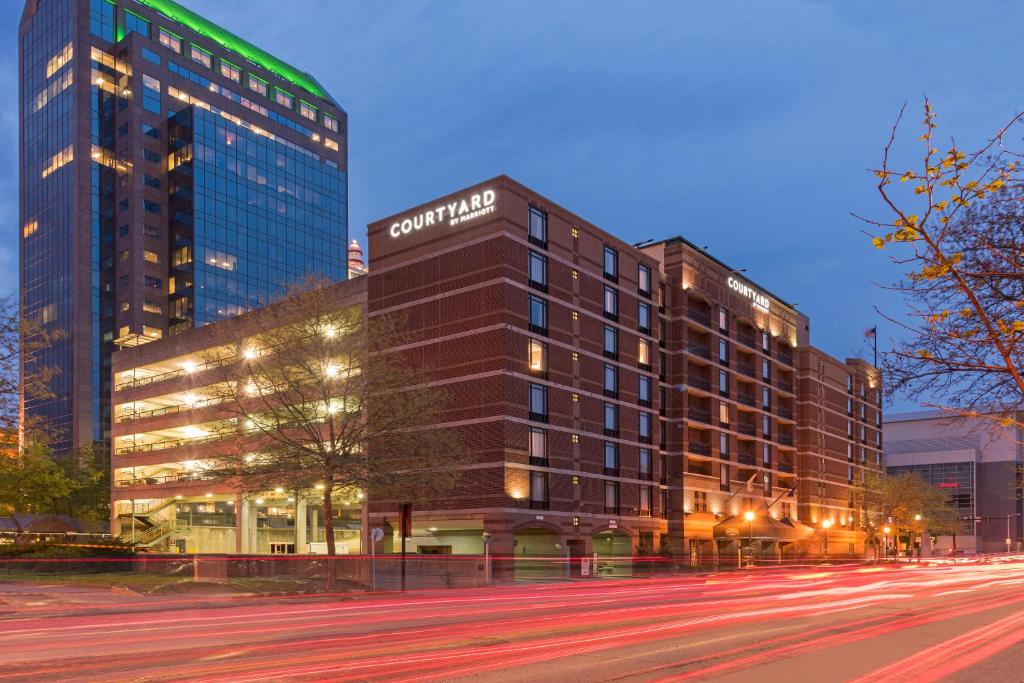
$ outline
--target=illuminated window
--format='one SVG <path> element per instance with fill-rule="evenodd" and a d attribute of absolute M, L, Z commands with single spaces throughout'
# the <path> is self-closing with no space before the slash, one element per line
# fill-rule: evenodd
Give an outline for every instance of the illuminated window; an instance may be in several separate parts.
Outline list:
<path fill-rule="evenodd" d="M 546 464 L 547 460 L 547 430 L 535 427 L 531 427 L 529 437 L 529 456 L 531 464 Z"/>
<path fill-rule="evenodd" d="M 723 307 L 718 307 L 719 317 L 719 327 L 720 331 L 728 331 L 728 311 Z"/>
<path fill-rule="evenodd" d="M 144 312 L 158 314 L 163 314 L 163 309 L 161 305 L 157 303 L 146 300 L 143 305 Z"/>
<path fill-rule="evenodd" d="M 46 66 L 46 77 L 49 78 L 72 59 L 73 55 L 73 48 L 72 43 L 68 42 L 61 51 L 49 59 Z"/>
<path fill-rule="evenodd" d="M 639 486 L 639 515 L 643 517 L 651 517 L 651 496 L 652 490 L 650 486 L 644 485 Z"/>
<path fill-rule="evenodd" d="M 645 367 L 650 367 L 651 362 L 650 355 L 650 342 L 645 339 L 640 339 L 638 343 L 638 364 Z"/>
<path fill-rule="evenodd" d="M 235 82 L 240 82 L 241 78 L 241 70 L 233 64 L 225 60 L 221 59 L 220 62 L 220 71 L 221 75 Z"/>
<path fill-rule="evenodd" d="M 251 74 L 248 77 L 248 88 L 264 96 L 268 95 L 268 83 L 265 81 Z"/>
<path fill-rule="evenodd" d="M 182 41 L 181 37 L 161 27 L 158 30 L 158 40 L 161 45 L 177 53 L 180 53 L 182 49 Z"/>
<path fill-rule="evenodd" d="M 38 222 L 34 220 L 25 224 L 23 228 L 23 237 L 27 237 L 35 233 L 38 229 Z"/>
<path fill-rule="evenodd" d="M 294 108 L 294 97 L 289 93 L 280 89 L 275 89 L 275 101 L 279 104 L 287 108 L 292 109 Z"/>
<path fill-rule="evenodd" d="M 205 50 L 194 44 L 190 44 L 190 55 L 191 60 L 208 68 L 212 68 L 212 53 Z"/>
<path fill-rule="evenodd" d="M 719 420 L 722 425 L 728 425 L 730 421 L 729 408 L 728 404 L 724 403 L 719 403 L 720 411 Z"/>
<path fill-rule="evenodd" d="M 302 117 L 313 121 L 317 120 L 318 109 L 314 106 L 300 99 L 299 104 L 299 112 Z"/>
<path fill-rule="evenodd" d="M 159 255 L 155 252 L 147 250 L 144 250 L 143 253 L 144 260 L 150 263 L 158 264 L 160 261 Z"/>
<path fill-rule="evenodd" d="M 545 472 L 535 471 L 531 471 L 530 476 L 530 499 L 531 507 L 536 508 L 546 508 L 548 505 L 548 474 Z"/>
<path fill-rule="evenodd" d="M 616 318 L 618 313 L 618 301 L 617 292 L 614 287 L 606 286 L 604 288 L 603 307 L 603 311 L 605 315 L 612 318 Z"/>
<path fill-rule="evenodd" d="M 648 479 L 652 478 L 652 463 L 651 450 L 647 448 L 640 448 L 638 455 L 638 471 L 641 478 Z"/>
<path fill-rule="evenodd" d="M 338 119 L 330 115 L 325 113 L 323 119 L 324 117 L 324 126 L 329 130 L 334 132 L 338 132 L 340 127 Z"/>
<path fill-rule="evenodd" d="M 73 161 L 73 146 L 69 145 L 52 156 L 47 166 L 42 169 L 42 178 L 45 178 L 64 166 Z"/>
<path fill-rule="evenodd" d="M 528 346 L 529 369 L 534 372 L 545 372 L 547 369 L 547 349 L 546 344 L 535 339 L 529 339 Z"/>
<path fill-rule="evenodd" d="M 605 485 L 605 514 L 619 514 L 619 482 L 607 481 Z"/>

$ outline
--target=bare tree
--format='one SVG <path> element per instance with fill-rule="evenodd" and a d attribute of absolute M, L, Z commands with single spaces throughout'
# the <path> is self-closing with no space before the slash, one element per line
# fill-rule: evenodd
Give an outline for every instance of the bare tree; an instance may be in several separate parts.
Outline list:
<path fill-rule="evenodd" d="M 281 487 L 298 495 L 316 496 L 322 501 L 328 556 L 336 555 L 332 510 L 335 496 L 359 491 L 411 500 L 442 495 L 454 484 L 451 463 L 458 460 L 459 445 L 448 430 L 437 428 L 447 397 L 430 383 L 432 378 L 402 350 L 406 343 L 400 319 L 385 317 L 367 320 L 361 306 L 339 306 L 336 287 L 312 280 L 290 290 L 285 300 L 257 312 L 260 330 L 244 339 L 239 361 L 222 365 L 216 386 L 220 387 L 218 400 L 242 434 L 237 451 L 221 457 L 216 469 L 237 481 L 240 489 L 252 493 Z"/>
<path fill-rule="evenodd" d="M 63 331 L 50 329 L 39 320 L 22 316 L 17 298 L 13 294 L 0 298 L 0 435 L 0 446 L 12 449 L 17 448 L 17 435 L 19 426 L 23 427 L 27 439 L 45 440 L 45 435 L 40 433 L 41 426 L 32 422 L 20 426 L 20 402 L 23 391 L 37 398 L 46 399 L 54 396 L 51 386 L 52 380 L 58 371 L 54 368 L 34 362 L 31 371 L 22 377 L 22 361 L 33 362 L 37 354 L 65 335 Z"/>
<path fill-rule="evenodd" d="M 906 272 L 902 279 L 890 287 L 903 296 L 909 309 L 906 318 L 886 317 L 899 329 L 899 337 L 884 358 L 883 368 L 890 393 L 901 393 L 957 414 L 991 417 L 1010 426 L 1024 403 L 1024 212 L 1021 207 L 1024 191 L 1016 164 L 1018 154 L 1003 146 L 1010 130 L 1018 128 L 1022 115 L 1017 115 L 980 148 L 968 154 L 951 141 L 945 152 L 938 149 L 935 112 L 926 98 L 920 138 L 923 149 L 919 161 L 909 170 L 895 167 L 894 146 L 903 109 L 885 147 L 881 167 L 873 171 L 879 179 L 877 189 L 889 214 L 885 219 L 867 220 L 875 247 L 892 250 L 892 260 Z"/>

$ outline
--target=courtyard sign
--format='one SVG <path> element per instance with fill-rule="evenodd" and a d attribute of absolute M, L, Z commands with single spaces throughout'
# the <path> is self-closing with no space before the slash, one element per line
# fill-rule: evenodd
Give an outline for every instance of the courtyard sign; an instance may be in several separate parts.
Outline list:
<path fill-rule="evenodd" d="M 746 298 L 750 299 L 752 305 L 755 309 L 765 313 L 770 313 L 770 301 L 767 296 L 750 286 L 730 276 L 727 281 L 729 288 Z"/>
<path fill-rule="evenodd" d="M 441 225 L 456 226 L 495 212 L 496 208 L 496 196 L 493 190 L 488 189 L 440 205 L 411 217 L 405 218 L 392 224 L 389 229 L 389 233 L 392 238 L 397 238 L 433 225 Z"/>

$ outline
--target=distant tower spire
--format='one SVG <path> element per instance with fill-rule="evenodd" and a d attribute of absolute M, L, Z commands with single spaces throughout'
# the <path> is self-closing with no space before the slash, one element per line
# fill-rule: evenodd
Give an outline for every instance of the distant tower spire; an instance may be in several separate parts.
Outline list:
<path fill-rule="evenodd" d="M 368 271 L 363 259 L 363 251 L 357 240 L 353 239 L 348 248 L 348 276 L 350 279 L 361 275 L 365 275 Z"/>

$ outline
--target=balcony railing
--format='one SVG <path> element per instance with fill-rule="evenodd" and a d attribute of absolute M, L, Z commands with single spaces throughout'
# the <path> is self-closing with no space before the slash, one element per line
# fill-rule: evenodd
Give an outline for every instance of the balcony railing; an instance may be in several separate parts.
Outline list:
<path fill-rule="evenodd" d="M 777 442 L 783 445 L 789 446 L 793 446 L 793 436 L 787 434 L 779 433 L 776 438 Z"/>
<path fill-rule="evenodd" d="M 776 468 L 780 472 L 793 473 L 794 469 L 793 464 L 788 462 L 778 461 Z"/>
<path fill-rule="evenodd" d="M 738 330 L 736 336 L 737 341 L 749 347 L 756 348 L 756 340 L 754 335 L 749 333 L 742 330 Z"/>
<path fill-rule="evenodd" d="M 780 362 L 787 365 L 793 365 L 793 356 L 791 352 L 782 350 L 780 350 L 777 357 Z"/>
<path fill-rule="evenodd" d="M 687 414 L 690 419 L 709 424 L 711 424 L 711 411 L 698 408 L 688 408 Z"/>
<path fill-rule="evenodd" d="M 118 479 L 115 486 L 122 487 L 149 485 L 158 485 L 175 482 L 182 482 L 212 480 L 218 478 L 213 475 L 205 473 L 193 472 L 171 474 L 149 477 L 130 477 Z"/>
<path fill-rule="evenodd" d="M 788 393 L 793 393 L 793 385 L 790 381 L 782 379 L 778 379 L 777 384 L 779 389 Z"/>
<path fill-rule="evenodd" d="M 693 440 L 688 440 L 687 451 L 695 454 L 709 456 L 711 455 L 711 447 L 709 443 Z"/>
<path fill-rule="evenodd" d="M 737 363 L 737 371 L 744 375 L 752 378 L 756 378 L 756 372 L 754 366 L 749 364 L 741 363 Z"/>
<path fill-rule="evenodd" d="M 779 406 L 777 410 L 778 416 L 787 419 L 793 419 L 793 410 L 787 407 Z"/>
<path fill-rule="evenodd" d="M 711 384 L 710 380 L 697 375 L 687 375 L 687 384 L 696 388 L 701 389 L 706 391 L 710 391 Z"/>
<path fill-rule="evenodd" d="M 218 441 L 237 434 L 233 432 L 229 434 L 216 434 L 203 437 L 174 439 L 156 442 L 141 444 L 130 444 L 119 447 L 114 452 L 119 455 L 122 454 L 159 451 L 186 445 L 199 445 Z"/>
<path fill-rule="evenodd" d="M 752 436 L 756 436 L 756 425 L 753 423 L 749 423 L 739 422 L 737 425 L 737 430 L 742 434 Z"/>
<path fill-rule="evenodd" d="M 686 349 L 690 353 L 709 360 L 711 356 L 709 347 L 705 345 L 694 342 L 688 342 Z"/>
<path fill-rule="evenodd" d="M 698 309 L 687 309 L 687 317 L 692 320 L 697 322 L 705 326 L 710 327 L 711 321 L 711 317 L 709 312 L 705 312 Z"/>
<path fill-rule="evenodd" d="M 235 358 L 225 358 L 208 361 L 207 363 L 198 364 L 187 371 L 183 368 L 153 375 L 128 379 L 118 382 L 115 386 L 115 390 L 145 386 L 154 383 L 174 378 L 183 376 L 192 372 L 198 372 L 227 365 L 235 361 Z"/>
<path fill-rule="evenodd" d="M 166 415 L 179 413 L 187 410 L 200 408 L 216 404 L 221 402 L 221 398 L 209 398 L 196 401 L 190 404 L 183 404 L 167 406 L 146 410 L 124 412 L 116 417 L 116 422 L 119 423 L 162 416 Z"/>
<path fill-rule="evenodd" d="M 741 403 L 748 406 L 752 407 L 756 407 L 756 399 L 755 395 L 747 393 L 741 392 L 737 392 L 737 400 Z"/>
<path fill-rule="evenodd" d="M 751 453 L 740 453 L 737 458 L 737 462 L 742 465 L 748 465 L 752 466 L 756 464 L 756 456 Z"/>

